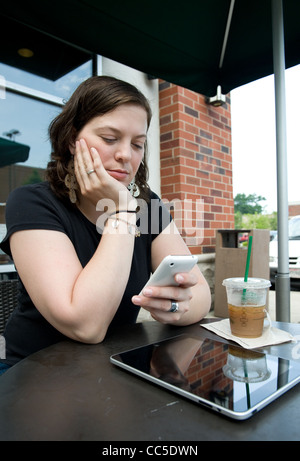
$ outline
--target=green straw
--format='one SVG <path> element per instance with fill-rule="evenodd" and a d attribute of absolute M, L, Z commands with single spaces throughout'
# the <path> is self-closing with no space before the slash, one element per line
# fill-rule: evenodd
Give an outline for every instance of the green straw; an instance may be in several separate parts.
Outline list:
<path fill-rule="evenodd" d="M 246 283 L 248 279 L 249 268 L 250 264 L 251 253 L 252 245 L 252 240 L 253 236 L 249 236 L 248 243 L 247 259 L 246 264 L 244 280 Z M 246 287 L 245 289 L 244 287 L 242 297 L 242 301 L 245 302 Z"/>
<path fill-rule="evenodd" d="M 251 251 L 252 247 L 252 240 L 253 236 L 249 236 L 248 247 L 247 257 L 245 273 L 244 280 L 246 283 L 248 279 L 249 268 L 250 264 Z"/>
<path fill-rule="evenodd" d="M 247 259 L 246 264 L 245 272 L 244 281 L 247 282 L 248 278 L 251 254 L 252 244 L 252 240 L 253 236 L 249 236 L 248 243 Z M 248 408 L 250 408 L 250 400 L 249 383 L 247 382 L 244 384 L 246 385 L 246 389 L 247 401 Z M 245 377 L 248 377 L 247 365 L 245 360 L 243 359 L 245 375 Z M 244 287 L 242 297 L 242 302 L 245 302 L 246 289 Z"/>

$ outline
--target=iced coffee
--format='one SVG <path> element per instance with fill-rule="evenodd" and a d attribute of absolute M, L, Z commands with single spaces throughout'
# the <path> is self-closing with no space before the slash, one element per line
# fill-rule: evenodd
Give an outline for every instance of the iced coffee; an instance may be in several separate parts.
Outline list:
<path fill-rule="evenodd" d="M 254 278 L 250 278 L 245 282 L 243 278 L 231 278 L 223 280 L 223 284 L 226 288 L 228 305 L 228 311 L 231 331 L 233 335 L 246 338 L 256 338 L 261 336 L 263 332 L 264 321 L 266 314 L 266 307 L 267 293 L 270 286 L 269 280 Z"/>

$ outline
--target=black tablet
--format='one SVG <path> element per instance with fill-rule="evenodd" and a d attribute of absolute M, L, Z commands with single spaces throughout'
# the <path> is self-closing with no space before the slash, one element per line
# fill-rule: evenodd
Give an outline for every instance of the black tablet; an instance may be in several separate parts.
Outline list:
<path fill-rule="evenodd" d="M 110 357 L 112 363 L 157 385 L 163 387 L 210 409 L 232 418 L 242 420 L 250 417 L 300 382 L 300 362 L 285 359 L 217 341 L 210 339 L 203 339 L 183 334 L 176 337 L 115 354 Z"/>

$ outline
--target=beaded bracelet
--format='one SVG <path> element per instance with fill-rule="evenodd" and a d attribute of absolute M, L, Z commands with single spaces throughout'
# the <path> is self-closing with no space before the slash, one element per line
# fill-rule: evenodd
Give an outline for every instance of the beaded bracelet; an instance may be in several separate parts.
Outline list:
<path fill-rule="evenodd" d="M 109 214 L 109 216 L 115 215 L 116 214 L 125 212 L 126 213 L 135 213 L 136 215 L 137 211 L 135 210 L 116 210 L 116 211 Z"/>
<path fill-rule="evenodd" d="M 119 218 L 108 217 L 107 220 L 113 219 L 112 226 L 115 229 L 117 229 L 119 225 L 119 222 L 123 222 L 127 224 L 128 228 L 128 232 L 132 235 L 135 235 L 135 237 L 139 237 L 141 234 L 139 230 L 135 224 L 132 224 L 127 221 L 123 219 Z"/>

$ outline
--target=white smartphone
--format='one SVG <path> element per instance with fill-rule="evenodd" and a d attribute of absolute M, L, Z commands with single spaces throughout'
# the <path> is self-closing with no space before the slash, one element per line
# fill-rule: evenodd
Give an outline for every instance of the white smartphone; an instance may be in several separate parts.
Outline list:
<path fill-rule="evenodd" d="M 194 255 L 169 255 L 164 258 L 153 274 L 151 276 L 148 281 L 144 287 L 149 286 L 177 286 L 178 284 L 174 279 L 175 274 L 180 273 L 184 273 L 188 272 L 195 266 L 198 261 L 198 257 Z"/>

